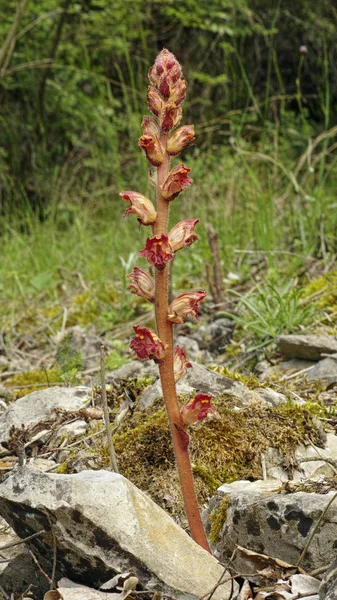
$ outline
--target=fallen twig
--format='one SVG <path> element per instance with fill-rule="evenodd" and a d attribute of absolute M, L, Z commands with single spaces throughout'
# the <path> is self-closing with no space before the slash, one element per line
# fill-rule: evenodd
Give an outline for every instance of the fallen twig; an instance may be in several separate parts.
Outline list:
<path fill-rule="evenodd" d="M 108 444 L 110 461 L 111 466 L 111 470 L 117 473 L 119 472 L 117 462 L 117 460 L 112 440 L 112 434 L 110 426 L 109 413 L 107 399 L 106 391 L 105 368 L 105 356 L 104 347 L 102 344 L 101 349 L 101 358 L 100 362 L 102 397 L 104 416 L 105 425 Z"/>
<path fill-rule="evenodd" d="M 0 551 L 13 547 L 18 545 L 23 544 L 37 537 L 43 533 L 45 533 L 47 532 L 43 529 L 25 538 L 21 539 L 18 541 L 9 543 L 1 547 L 0 546 Z"/>

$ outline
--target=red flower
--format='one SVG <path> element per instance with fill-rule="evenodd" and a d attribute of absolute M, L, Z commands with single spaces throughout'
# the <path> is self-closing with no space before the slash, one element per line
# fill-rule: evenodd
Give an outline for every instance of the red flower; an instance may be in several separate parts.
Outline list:
<path fill-rule="evenodd" d="M 184 220 L 176 224 L 171 230 L 168 234 L 169 242 L 174 252 L 176 252 L 181 249 L 185 246 L 189 246 L 199 238 L 194 234 L 195 225 L 199 222 L 199 219 L 195 219 L 193 220 Z"/>
<path fill-rule="evenodd" d="M 152 359 L 156 362 L 160 361 L 164 358 L 165 352 L 164 345 L 155 332 L 148 328 L 143 328 L 138 326 L 134 326 L 135 334 L 135 338 L 131 341 L 130 346 L 131 349 L 134 350 L 138 357 L 142 360 L 148 359 Z"/>
<path fill-rule="evenodd" d="M 199 393 L 189 402 L 181 409 L 181 414 L 182 420 L 185 425 L 190 425 L 204 419 L 210 414 L 214 414 L 214 409 L 211 405 L 212 396 L 207 394 Z"/>
<path fill-rule="evenodd" d="M 173 104 L 167 103 L 162 111 L 160 115 L 160 120 L 161 128 L 163 132 L 167 132 L 174 128 L 180 121 L 182 117 L 182 107 L 177 107 Z"/>
<path fill-rule="evenodd" d="M 146 240 L 146 245 L 144 249 L 139 252 L 139 254 L 147 259 L 149 263 L 155 266 L 159 270 L 163 270 L 168 262 L 170 262 L 173 258 L 174 254 L 168 240 L 168 236 L 162 233 Z"/>
<path fill-rule="evenodd" d="M 153 278 L 143 270 L 135 266 L 133 270 L 128 276 L 127 274 L 127 278 L 131 282 L 127 289 L 137 296 L 145 298 L 151 302 L 154 302 L 155 298 L 155 284 Z"/>
<path fill-rule="evenodd" d="M 192 363 L 188 362 L 184 348 L 176 346 L 174 349 L 174 369 L 175 381 L 177 381 L 185 375 L 187 368 L 192 368 Z"/>
<path fill-rule="evenodd" d="M 133 191 L 122 191 L 119 195 L 126 201 L 130 201 L 131 207 L 127 209 L 124 216 L 126 216 L 133 213 L 138 215 L 138 221 L 144 225 L 152 225 L 156 221 L 157 215 L 156 211 L 152 203 L 148 198 L 141 194 Z"/>
<path fill-rule="evenodd" d="M 184 148 L 185 148 L 188 143 L 192 142 L 195 138 L 194 125 L 187 125 L 179 128 L 172 133 L 169 138 L 167 144 L 167 152 L 171 155 L 177 155 Z"/>
<path fill-rule="evenodd" d="M 203 291 L 198 291 L 196 292 L 184 293 L 177 297 L 170 305 L 168 311 L 168 319 L 172 322 L 178 324 L 184 323 L 187 316 L 190 315 L 198 320 L 198 316 L 199 302 L 203 301 L 207 293 Z"/>
<path fill-rule="evenodd" d="M 147 135 L 143 135 L 139 140 L 138 144 L 145 152 L 146 157 L 149 163 L 157 167 L 163 162 L 164 158 L 164 151 L 162 145 L 159 140 L 156 136 Z"/>
<path fill-rule="evenodd" d="M 179 195 L 181 191 L 188 187 L 193 181 L 192 179 L 188 177 L 188 173 L 192 170 L 181 164 L 171 170 L 167 178 L 162 187 L 162 195 L 167 201 L 171 201 Z"/>

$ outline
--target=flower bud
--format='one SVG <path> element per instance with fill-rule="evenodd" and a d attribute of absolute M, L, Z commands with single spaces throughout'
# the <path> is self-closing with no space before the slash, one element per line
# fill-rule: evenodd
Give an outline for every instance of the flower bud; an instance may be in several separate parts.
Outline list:
<path fill-rule="evenodd" d="M 185 148 L 188 143 L 193 142 L 195 138 L 194 125 L 187 125 L 179 128 L 172 133 L 169 138 L 167 144 L 167 152 L 171 155 L 175 155 L 179 154 L 181 150 Z"/>
<path fill-rule="evenodd" d="M 171 52 L 164 48 L 156 58 L 154 65 L 149 69 L 149 80 L 160 92 L 165 98 L 169 98 L 171 86 L 175 84 L 181 77 L 182 73 L 181 67 L 177 59 Z"/>
<path fill-rule="evenodd" d="M 156 211 L 152 203 L 148 198 L 141 194 L 137 192 L 131 191 L 122 191 L 119 195 L 126 201 L 130 201 L 131 207 L 125 211 L 124 217 L 128 215 L 133 213 L 138 215 L 138 220 L 141 224 L 146 225 L 152 225 L 156 221 L 157 215 Z"/>
<path fill-rule="evenodd" d="M 146 244 L 144 249 L 138 253 L 147 259 L 150 264 L 154 265 L 156 269 L 161 270 L 165 268 L 166 264 L 172 260 L 174 255 L 173 251 L 169 243 L 167 235 L 162 233 L 146 240 Z"/>
<path fill-rule="evenodd" d="M 164 158 L 164 150 L 159 140 L 156 136 L 147 135 L 143 135 L 139 140 L 138 144 L 145 152 L 146 158 L 150 164 L 157 167 L 163 162 Z"/>
<path fill-rule="evenodd" d="M 176 346 L 174 349 L 174 374 L 176 382 L 185 375 L 187 368 L 192 368 L 192 363 L 188 362 L 184 348 Z"/>
<path fill-rule="evenodd" d="M 178 125 L 182 117 L 182 107 L 177 107 L 168 103 L 161 112 L 160 119 L 161 128 L 163 132 L 167 132 L 174 128 L 177 124 Z"/>
<path fill-rule="evenodd" d="M 155 299 L 155 284 L 154 280 L 151 276 L 141 269 L 137 267 L 134 267 L 133 271 L 127 275 L 127 279 L 129 279 L 131 283 L 129 285 L 127 289 L 137 296 L 145 298 L 153 303 Z"/>
<path fill-rule="evenodd" d="M 192 179 L 188 177 L 188 173 L 192 170 L 181 164 L 170 171 L 168 176 L 162 187 L 162 195 L 167 201 L 171 201 L 179 195 L 179 193 L 189 186 L 193 181 Z"/>
<path fill-rule="evenodd" d="M 185 246 L 189 246 L 199 238 L 194 234 L 195 225 L 199 222 L 199 219 L 195 219 L 193 220 L 184 220 L 176 224 L 171 230 L 168 234 L 169 242 L 171 246 L 173 251 L 176 252 L 181 249 Z"/>
<path fill-rule="evenodd" d="M 162 112 L 164 107 L 164 103 L 157 89 L 149 85 L 147 93 L 147 105 L 149 109 L 155 116 L 159 116 Z"/>
<path fill-rule="evenodd" d="M 182 294 L 175 299 L 170 305 L 168 309 L 168 320 L 174 323 L 179 324 L 184 323 L 187 316 L 190 315 L 198 320 L 199 320 L 198 316 L 199 302 L 203 301 L 207 293 L 203 291 L 198 291 L 196 292 L 191 292 Z"/>
<path fill-rule="evenodd" d="M 207 394 L 199 393 L 189 402 L 181 409 L 181 416 L 182 420 L 185 425 L 190 425 L 199 421 L 201 421 L 207 417 L 209 413 L 214 414 L 214 409 L 211 405 L 212 396 Z"/>
<path fill-rule="evenodd" d="M 160 132 L 160 128 L 158 123 L 158 119 L 154 117 L 148 116 L 144 116 L 141 125 L 142 130 L 144 135 L 149 135 L 159 137 Z"/>
<path fill-rule="evenodd" d="M 164 345 L 155 332 L 148 328 L 143 328 L 138 326 L 134 326 L 135 334 L 135 338 L 131 341 L 130 346 L 131 349 L 134 350 L 137 355 L 141 360 L 152 359 L 156 362 L 160 362 L 164 358 L 165 354 L 165 350 Z"/>
<path fill-rule="evenodd" d="M 171 93 L 169 99 L 170 103 L 174 104 L 177 108 L 184 100 L 186 95 L 186 91 L 187 85 L 185 80 L 181 79 L 171 88 Z"/>

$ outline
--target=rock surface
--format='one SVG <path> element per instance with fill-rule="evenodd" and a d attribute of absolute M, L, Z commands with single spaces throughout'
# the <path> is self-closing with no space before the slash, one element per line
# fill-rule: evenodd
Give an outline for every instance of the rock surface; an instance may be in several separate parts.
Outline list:
<path fill-rule="evenodd" d="M 276 338 L 276 342 L 282 355 L 286 357 L 318 361 L 323 358 L 325 354 L 332 354 L 337 353 L 337 336 L 331 336 L 315 335 L 282 335 Z"/>
<path fill-rule="evenodd" d="M 219 541 L 215 546 L 215 555 L 221 562 L 226 563 L 237 544 L 251 550 L 277 558 L 292 564 L 296 564 L 317 521 L 335 492 L 324 494 L 300 492 L 291 493 L 279 492 L 279 485 L 274 481 L 238 481 L 218 487 L 217 495 L 212 499 L 205 515 L 206 527 L 210 530 L 211 521 L 210 514 L 219 507 L 221 501 L 226 497 L 229 504 L 225 512 Z M 313 537 L 302 563 L 303 568 L 308 571 L 330 564 L 336 553 L 337 525 L 337 505 L 333 502 L 327 511 L 321 524 Z M 235 568 L 240 572 L 249 573 L 255 571 L 247 556 L 238 552 L 234 560 Z"/>
<path fill-rule="evenodd" d="M 21 549 L 19 553 L 8 564 L 3 572 L 0 576 L 0 585 L 8 595 L 8 599 L 13 594 L 22 594 L 28 589 L 30 585 L 33 586 L 34 594 L 34 599 L 38 600 L 42 600 L 44 595 L 49 589 L 49 585 L 46 579 L 38 569 L 27 549 L 19 546 Z"/>
<path fill-rule="evenodd" d="M 55 387 L 39 391 L 33 392 L 13 402 L 6 411 L 0 414 L 0 442 L 8 441 L 9 436 L 9 432 L 12 426 L 20 428 L 23 423 L 26 426 L 36 424 L 44 420 L 48 419 L 53 409 L 58 408 L 69 411 L 77 410 L 86 406 L 91 393 L 89 388 L 81 386 L 71 388 Z"/>
<path fill-rule="evenodd" d="M 337 353 L 330 356 L 319 361 L 307 374 L 307 380 L 325 380 L 329 383 L 337 382 Z"/>
<path fill-rule="evenodd" d="M 88 585 L 99 586 L 118 572 L 132 571 L 144 587 L 161 591 L 177 598 L 191 599 L 198 598 L 211 590 L 223 572 L 223 567 L 209 554 L 194 542 L 171 518 L 148 497 L 121 475 L 105 471 L 85 471 L 74 475 L 44 474 L 28 467 L 15 469 L 0 486 L 0 513 L 22 538 L 44 529 L 48 531 L 30 542 L 34 552 L 40 558 L 42 566 L 47 563 L 46 570 L 50 569 L 53 555 L 49 521 L 52 521 L 57 547 L 57 567 L 59 574 Z M 214 594 L 215 599 L 228 600 L 231 586 L 229 582 Z"/>
<path fill-rule="evenodd" d="M 193 367 L 187 370 L 185 375 L 177 384 L 177 394 L 191 394 L 195 392 L 209 393 L 215 396 L 226 394 L 235 398 L 240 401 L 240 406 L 246 406 L 255 402 L 258 403 L 275 405 L 282 401 L 286 401 L 285 396 L 267 388 L 260 388 L 256 390 L 249 389 L 244 385 L 238 381 L 233 380 L 213 371 L 198 363 L 192 362 Z M 139 408 L 144 409 L 149 408 L 154 402 L 156 398 L 162 396 L 162 388 L 159 380 L 146 389 L 141 396 L 139 403 Z"/>

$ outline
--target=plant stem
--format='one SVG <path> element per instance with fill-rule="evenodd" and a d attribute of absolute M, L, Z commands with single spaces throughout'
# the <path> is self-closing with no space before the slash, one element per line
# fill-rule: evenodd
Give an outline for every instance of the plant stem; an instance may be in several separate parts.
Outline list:
<path fill-rule="evenodd" d="M 155 312 L 158 335 L 165 346 L 165 358 L 159 363 L 159 369 L 166 409 L 168 416 L 176 461 L 185 508 L 191 534 L 193 539 L 202 547 L 210 553 L 210 550 L 204 530 L 196 497 L 191 466 L 187 447 L 184 443 L 180 432 L 184 433 L 186 428 L 181 419 L 176 389 L 174 374 L 173 343 L 173 328 L 167 317 L 168 311 L 168 287 L 170 270 L 167 265 L 162 271 L 156 270 L 155 281 Z M 169 210 L 169 203 L 162 197 L 161 186 L 167 178 L 169 170 L 169 156 L 165 151 L 165 158 L 163 162 L 157 169 L 157 218 L 154 228 L 154 234 L 167 233 Z M 166 150 L 167 134 L 162 133 L 160 140 Z"/>

